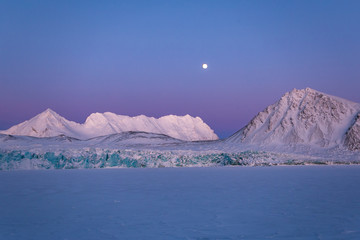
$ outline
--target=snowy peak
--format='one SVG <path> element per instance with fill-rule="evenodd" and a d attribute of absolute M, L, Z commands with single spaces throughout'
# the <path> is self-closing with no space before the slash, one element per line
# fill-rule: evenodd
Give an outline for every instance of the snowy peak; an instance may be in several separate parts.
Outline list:
<path fill-rule="evenodd" d="M 71 129 L 75 127 L 80 124 L 69 121 L 50 109 L 46 109 L 45 111 L 37 115 L 29 120 L 14 126 L 7 130 L 0 133 L 15 135 L 22 135 L 38 137 L 50 137 L 65 134 L 65 135 L 70 134 L 71 136 L 72 132 Z"/>
<path fill-rule="evenodd" d="M 55 122 L 59 121 L 59 122 L 64 120 L 65 119 L 58 114 L 49 108 L 47 109 L 41 113 L 37 115 L 33 118 L 31 120 L 41 121 L 48 122 Z"/>
<path fill-rule="evenodd" d="M 309 88 L 299 90 L 295 89 L 283 95 L 278 102 L 269 106 L 263 111 L 253 118 L 249 124 L 229 138 L 228 141 L 237 142 L 243 142 L 257 144 L 290 145 L 302 144 L 323 147 L 331 147 L 343 144 L 350 126 L 354 123 L 354 119 L 360 109 L 360 105 L 356 103 L 337 97 L 332 96 Z M 352 133 L 357 131 L 356 125 Z M 351 143 L 354 141 L 354 137 L 352 137 Z"/>
<path fill-rule="evenodd" d="M 188 141 L 205 140 L 216 140 L 218 137 L 211 128 L 198 117 L 194 118 L 189 115 L 183 116 L 179 116 L 171 115 L 162 117 L 158 119 L 142 115 L 134 117 L 119 115 L 110 112 L 100 113 L 93 113 L 87 118 L 84 124 L 75 123 L 64 118 L 50 109 L 48 109 L 29 120 L 12 127 L 5 131 L 1 131 L 0 133 L 14 135 L 22 135 L 38 137 L 51 137 L 60 135 L 64 135 L 75 138 L 82 139 L 88 139 L 94 137 L 112 134 L 132 131 L 139 132 L 144 132 L 160 134 L 164 134 L 174 138 Z"/>

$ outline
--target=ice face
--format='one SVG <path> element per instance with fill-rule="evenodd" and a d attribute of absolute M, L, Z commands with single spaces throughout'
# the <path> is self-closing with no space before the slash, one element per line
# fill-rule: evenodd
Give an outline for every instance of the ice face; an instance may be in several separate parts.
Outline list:
<path fill-rule="evenodd" d="M 268 164 L 276 162 L 270 161 L 270 156 L 263 152 L 255 152 L 249 151 L 236 154 L 218 153 L 205 153 L 201 154 L 195 153 L 153 151 L 131 150 L 106 150 L 102 151 L 96 150 L 92 150 L 75 153 L 66 152 L 58 153 L 51 152 L 41 153 L 35 153 L 19 151 L 6 151 L 0 152 L 0 170 L 25 169 L 62 169 L 85 168 L 104 168 L 111 167 L 134 168 L 149 167 L 153 168 L 160 167 L 184 167 L 207 166 L 245 165 Z"/>
<path fill-rule="evenodd" d="M 172 151 L 148 150 L 129 150 L 83 149 L 69 151 L 37 153 L 18 150 L 0 151 L 0 170 L 31 169 L 70 169 L 93 168 L 148 168 L 171 167 L 197 167 L 220 166 L 265 166 L 288 165 L 321 164 L 355 164 L 359 163 L 359 159 L 340 159 L 336 161 L 320 157 L 308 157 L 301 155 L 260 151 L 244 151 L 235 153 L 231 153 L 208 151 L 203 152 L 174 150 Z"/>

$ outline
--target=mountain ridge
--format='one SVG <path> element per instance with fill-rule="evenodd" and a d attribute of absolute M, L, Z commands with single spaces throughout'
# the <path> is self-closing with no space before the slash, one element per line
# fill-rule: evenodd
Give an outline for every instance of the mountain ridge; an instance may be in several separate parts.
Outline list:
<path fill-rule="evenodd" d="M 170 115 L 164 116 L 159 118 L 149 117 L 142 115 L 132 117 L 123 115 L 119 115 L 110 112 L 90 114 L 83 124 L 70 121 L 61 116 L 49 108 L 32 118 L 3 131 L 0 131 L 1 134 L 18 135 L 41 137 L 51 137 L 60 135 L 64 135 L 80 139 L 85 139 L 117 133 L 133 131 L 138 132 L 147 132 L 151 133 L 164 134 L 174 138 L 187 141 L 210 140 L 214 140 L 219 139 L 214 132 L 200 117 L 193 117 L 189 115 L 182 116 Z"/>

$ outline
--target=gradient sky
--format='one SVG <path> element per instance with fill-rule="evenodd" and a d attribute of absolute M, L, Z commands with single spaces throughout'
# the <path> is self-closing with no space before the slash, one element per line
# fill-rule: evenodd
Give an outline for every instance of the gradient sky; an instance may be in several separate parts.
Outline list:
<path fill-rule="evenodd" d="M 276 101 L 286 92 L 296 88 L 308 87 L 360 103 L 360 1 L 306 1 L 302 0 L 296 1 L 239 1 L 170 1 L 32 1 L 0 0 L 0 130 L 29 119 L 49 107 L 71 121 L 84 122 L 89 113 L 106 111 L 132 116 L 141 114 L 158 117 L 169 114 L 199 116 L 214 129 L 219 136 L 224 137 L 240 129 L 258 112 Z M 202 63 L 208 63 L 209 69 L 201 70 Z"/>

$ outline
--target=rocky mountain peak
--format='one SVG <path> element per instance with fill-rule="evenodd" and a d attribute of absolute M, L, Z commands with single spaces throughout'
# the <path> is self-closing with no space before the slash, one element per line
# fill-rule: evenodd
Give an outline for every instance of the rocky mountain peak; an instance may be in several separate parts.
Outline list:
<path fill-rule="evenodd" d="M 228 139 L 228 141 L 250 143 L 254 144 L 293 145 L 301 144 L 325 147 L 335 146 L 344 143 L 347 132 L 354 134 L 358 131 L 356 126 L 350 131 L 348 126 L 352 126 L 354 119 L 360 108 L 359 104 L 314 90 L 310 88 L 304 89 L 295 89 L 284 94 L 279 101 L 269 106 L 252 119 L 249 124 Z M 353 143 L 356 138 L 352 137 L 348 141 Z"/>

